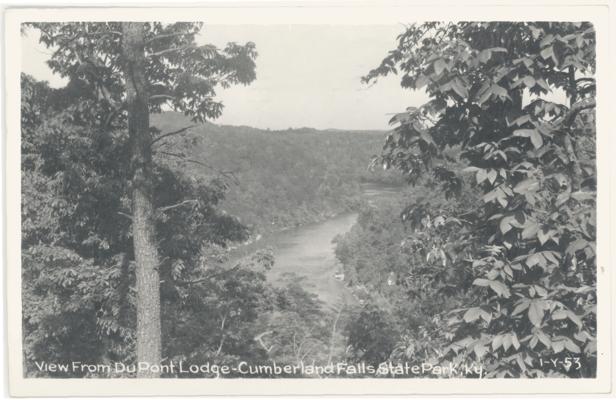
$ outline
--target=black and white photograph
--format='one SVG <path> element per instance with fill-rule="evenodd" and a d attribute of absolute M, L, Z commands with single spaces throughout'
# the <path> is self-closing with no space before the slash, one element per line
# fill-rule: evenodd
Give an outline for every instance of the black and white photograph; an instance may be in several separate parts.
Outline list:
<path fill-rule="evenodd" d="M 247 23 L 208 17 L 208 8 L 177 16 L 165 9 L 91 17 L 85 9 L 82 20 L 71 14 L 22 13 L 5 39 L 17 48 L 6 93 L 19 121 L 8 128 L 7 168 L 17 175 L 14 225 L 9 225 L 9 287 L 18 302 L 9 303 L 9 347 L 16 345 L 19 382 L 137 382 L 147 390 L 150 381 L 170 385 L 202 381 L 201 392 L 207 395 L 209 382 L 226 381 L 229 388 L 257 382 L 301 381 L 317 392 L 322 382 L 344 382 L 357 393 L 360 379 L 382 385 L 403 385 L 407 394 L 416 391 L 411 382 L 482 384 L 490 381 L 565 382 L 562 390 L 610 376 L 610 259 L 597 260 L 610 244 L 601 236 L 598 193 L 604 198 L 611 182 L 598 172 L 598 124 L 609 106 L 596 95 L 610 87 L 597 74 L 609 67 L 597 48 L 602 38 L 595 19 L 573 14 L 566 18 L 421 18 L 405 12 L 373 23 L 280 21 Z M 227 14 L 251 14 L 249 7 L 228 10 Z"/>

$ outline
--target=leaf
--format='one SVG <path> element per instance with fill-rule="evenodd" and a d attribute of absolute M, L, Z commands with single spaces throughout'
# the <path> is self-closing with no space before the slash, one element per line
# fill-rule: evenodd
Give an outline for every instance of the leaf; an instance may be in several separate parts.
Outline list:
<path fill-rule="evenodd" d="M 478 278 L 474 280 L 473 285 L 479 286 L 486 287 L 490 285 L 490 281 L 486 279 L 480 278 Z"/>
<path fill-rule="evenodd" d="M 553 320 L 562 320 L 566 318 L 567 318 L 567 314 L 565 310 L 561 309 L 554 311 L 551 316 Z"/>
<path fill-rule="evenodd" d="M 533 130 L 532 135 L 531 133 L 530 139 L 535 149 L 539 149 L 543 144 L 543 140 L 542 136 L 537 130 Z"/>
<path fill-rule="evenodd" d="M 567 191 L 560 193 L 557 197 L 555 204 L 556 207 L 559 207 L 567 202 L 571 197 L 569 192 Z"/>
<path fill-rule="evenodd" d="M 546 348 L 550 348 L 552 344 L 552 342 L 548 336 L 541 330 L 539 329 L 535 333 L 539 340 L 543 343 Z"/>
<path fill-rule="evenodd" d="M 436 146 L 435 142 L 434 142 L 432 137 L 430 133 L 424 130 L 421 130 L 420 133 L 421 138 L 427 143 Z"/>
<path fill-rule="evenodd" d="M 550 91 L 550 88 L 546 81 L 542 78 L 540 78 L 536 80 L 536 83 L 540 86 L 546 91 Z"/>
<path fill-rule="evenodd" d="M 503 342 L 503 335 L 495 335 L 492 341 L 492 347 L 493 351 L 495 351 L 502 346 Z"/>
<path fill-rule="evenodd" d="M 486 204 L 497 200 L 500 205 L 504 208 L 507 206 L 508 202 L 507 198 L 509 193 L 513 196 L 513 192 L 503 184 L 502 184 L 497 187 L 483 196 L 483 200 Z"/>
<path fill-rule="evenodd" d="M 445 61 L 441 58 L 438 58 L 433 65 L 435 72 L 438 75 L 440 75 L 446 67 L 447 65 Z"/>
<path fill-rule="evenodd" d="M 490 87 L 488 88 L 487 88 L 483 91 L 479 91 L 478 94 L 480 96 L 478 100 L 479 105 L 481 105 L 484 103 L 491 97 L 492 93 L 491 87 Z"/>
<path fill-rule="evenodd" d="M 487 177 L 490 183 L 493 185 L 498 175 L 497 171 L 493 169 L 491 169 L 489 173 L 488 171 Z"/>
<path fill-rule="evenodd" d="M 474 307 L 467 310 L 463 317 L 464 321 L 468 323 L 472 322 L 476 320 L 480 317 L 481 313 L 481 309 L 477 307 Z"/>
<path fill-rule="evenodd" d="M 524 124 L 530 121 L 531 119 L 530 115 L 525 114 L 525 115 L 520 116 L 520 117 L 513 121 L 512 125 L 522 126 Z"/>
<path fill-rule="evenodd" d="M 483 183 L 482 182 L 487 178 L 487 173 L 486 169 L 481 169 L 477 172 L 476 177 L 477 184 Z"/>
<path fill-rule="evenodd" d="M 492 93 L 497 95 L 501 97 L 509 97 L 508 93 L 506 89 L 496 84 L 495 84 L 491 86 L 490 90 Z"/>
<path fill-rule="evenodd" d="M 541 326 L 542 318 L 543 320 L 545 302 L 542 300 L 532 300 L 529 306 L 528 313 L 528 317 L 530 321 L 534 326 L 539 327 Z"/>
<path fill-rule="evenodd" d="M 517 353 L 519 354 L 516 354 L 515 360 L 522 371 L 525 372 L 527 368 L 524 362 L 524 360 L 521 353 Z"/>
<path fill-rule="evenodd" d="M 526 86 L 530 88 L 534 86 L 536 83 L 535 78 L 531 76 L 527 76 L 523 78 L 523 81 Z"/>
<path fill-rule="evenodd" d="M 546 252 L 542 252 L 542 253 L 546 259 L 550 262 L 555 265 L 559 265 L 560 263 L 557 256 L 559 254 L 558 253 L 550 251 L 544 251 Z"/>
<path fill-rule="evenodd" d="M 539 230 L 539 224 L 533 221 L 528 221 L 527 220 L 526 225 L 521 234 L 522 239 L 528 240 L 534 238 Z"/>
<path fill-rule="evenodd" d="M 479 53 L 478 58 L 481 63 L 487 63 L 491 57 L 492 51 L 489 49 L 484 49 Z"/>
<path fill-rule="evenodd" d="M 538 285 L 535 285 L 533 286 L 536 292 L 540 297 L 544 297 L 547 296 L 547 290 L 544 288 Z"/>
<path fill-rule="evenodd" d="M 503 235 L 513 228 L 511 227 L 521 228 L 524 221 L 524 213 L 518 212 L 514 215 L 509 215 L 503 218 L 500 222 L 499 226 L 500 230 Z"/>
<path fill-rule="evenodd" d="M 577 328 L 582 328 L 583 324 L 583 323 L 579 316 L 576 315 L 573 311 L 567 310 L 566 315 L 567 313 L 567 317 L 579 327 Z"/>
<path fill-rule="evenodd" d="M 593 341 L 589 341 L 585 347 L 584 352 L 585 350 L 585 354 L 592 355 L 596 355 L 597 351 L 597 341 L 595 340 L 591 340 Z"/>
<path fill-rule="evenodd" d="M 511 315 L 514 316 L 524 311 L 528 308 L 530 304 L 530 300 L 528 299 L 524 299 L 515 307 Z"/>
<path fill-rule="evenodd" d="M 470 166 L 463 169 L 462 168 L 462 172 L 476 172 L 480 170 L 478 167 L 472 166 Z"/>
<path fill-rule="evenodd" d="M 481 309 L 481 311 L 480 315 L 483 320 L 489 324 L 491 322 L 492 318 L 492 313 L 484 310 L 485 309 Z"/>
<path fill-rule="evenodd" d="M 478 343 L 474 346 L 473 351 L 476 355 L 477 359 L 481 359 L 486 353 L 487 351 L 487 347 L 484 345 L 480 343 Z"/>
<path fill-rule="evenodd" d="M 512 343 L 513 347 L 517 350 L 520 348 L 520 344 L 517 337 L 516 333 L 514 332 L 512 335 Z"/>
<path fill-rule="evenodd" d="M 544 38 L 540 41 L 539 46 L 542 48 L 554 42 L 554 35 L 550 33 L 548 34 L 546 34 Z"/>
<path fill-rule="evenodd" d="M 511 347 L 512 343 L 512 338 L 511 334 L 505 334 L 503 340 L 503 349 L 506 351 Z"/>
<path fill-rule="evenodd" d="M 496 198 L 499 203 L 503 208 L 507 207 L 508 202 L 507 197 L 505 193 L 501 191 L 500 194 Z"/>
<path fill-rule="evenodd" d="M 458 95 L 464 99 L 468 97 L 469 93 L 468 94 L 468 90 L 464 84 L 460 79 L 456 77 L 452 82 L 451 84 L 452 88 Z"/>
<path fill-rule="evenodd" d="M 559 340 L 557 341 L 552 341 L 551 346 L 555 353 L 558 353 L 563 351 L 565 347 L 565 341 L 563 340 Z"/>
<path fill-rule="evenodd" d="M 554 231 L 552 230 L 547 229 L 547 231 L 544 227 L 543 229 L 539 230 L 537 234 L 537 238 L 538 238 L 541 245 L 545 244 L 552 236 L 552 235 Z"/>
<path fill-rule="evenodd" d="M 580 330 L 581 331 L 575 332 L 573 336 L 576 340 L 581 342 L 584 343 L 588 340 L 592 339 L 588 333 L 588 332 Z"/>
<path fill-rule="evenodd" d="M 497 278 L 500 274 L 499 270 L 495 269 L 493 269 L 488 272 L 487 277 L 488 279 L 493 280 Z"/>
<path fill-rule="evenodd" d="M 588 241 L 587 241 L 583 239 L 578 239 L 569 244 L 569 245 L 566 250 L 566 253 L 572 255 L 588 246 Z"/>
<path fill-rule="evenodd" d="M 536 191 L 539 187 L 539 182 L 534 179 L 525 179 L 517 184 L 514 188 L 514 192 L 521 194 L 524 194 L 530 191 Z"/>
<path fill-rule="evenodd" d="M 535 253 L 531 255 L 526 259 L 526 263 L 528 267 L 533 267 L 534 265 L 541 264 L 545 264 L 545 260 L 542 254 L 540 253 Z"/>
<path fill-rule="evenodd" d="M 497 293 L 498 296 L 507 298 L 510 297 L 510 292 L 508 287 L 504 283 L 497 281 L 488 281 L 492 290 Z"/>
<path fill-rule="evenodd" d="M 554 50 L 552 46 L 551 46 L 544 48 L 540 53 L 541 57 L 546 60 L 554 55 Z"/>
<path fill-rule="evenodd" d="M 581 350 L 578 345 L 573 342 L 572 340 L 567 338 L 565 341 L 565 348 L 571 352 L 576 353 L 581 353 Z"/>
<path fill-rule="evenodd" d="M 428 77 L 422 74 L 415 80 L 414 87 L 416 90 L 420 89 L 426 85 L 430 81 Z"/>
<path fill-rule="evenodd" d="M 514 263 L 510 265 L 513 270 L 522 271 L 523 269 L 522 265 L 518 263 Z"/>
<path fill-rule="evenodd" d="M 576 200 L 580 202 L 587 200 L 595 200 L 596 196 L 596 192 L 589 192 L 578 191 L 571 193 L 571 197 Z"/>

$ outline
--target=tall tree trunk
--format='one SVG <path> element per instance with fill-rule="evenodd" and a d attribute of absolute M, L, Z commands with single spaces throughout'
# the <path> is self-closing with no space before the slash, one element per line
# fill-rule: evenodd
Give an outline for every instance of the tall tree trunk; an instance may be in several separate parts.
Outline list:
<path fill-rule="evenodd" d="M 153 364 L 159 364 L 161 360 L 160 282 L 158 256 L 155 242 L 154 215 L 152 184 L 152 156 L 149 123 L 148 97 L 145 73 L 144 30 L 143 23 L 127 22 L 122 24 L 123 41 L 122 50 L 124 61 L 124 73 L 126 84 L 126 96 L 128 116 L 128 126 L 131 150 L 133 237 L 136 268 L 137 320 L 136 342 L 137 346 L 137 361 Z M 159 377 L 156 373 L 147 371 L 139 373 L 138 377 Z"/>

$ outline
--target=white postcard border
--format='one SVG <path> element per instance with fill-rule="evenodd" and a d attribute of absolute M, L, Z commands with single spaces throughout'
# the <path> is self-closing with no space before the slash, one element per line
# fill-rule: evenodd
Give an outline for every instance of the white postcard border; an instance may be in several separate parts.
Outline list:
<path fill-rule="evenodd" d="M 208 7 L 192 8 L 39 8 L 8 9 L 5 13 L 5 49 L 6 215 L 6 280 L 10 394 L 16 396 L 203 395 L 328 394 L 415 394 L 598 393 L 612 393 L 613 349 L 613 291 L 616 287 L 612 270 L 615 253 L 613 229 L 614 223 L 613 198 L 615 161 L 609 151 L 616 148 L 616 141 L 609 127 L 614 127 L 613 95 L 616 91 L 611 69 L 616 66 L 613 4 L 609 1 L 551 1 L 547 0 L 519 1 L 434 1 L 426 2 L 338 2 L 320 3 L 310 2 L 238 3 L 210 3 Z M 431 20 L 559 20 L 592 21 L 597 31 L 597 161 L 598 175 L 597 224 L 598 355 L 597 378 L 591 379 L 347 379 L 239 379 L 41 379 L 23 378 L 21 317 L 21 236 L 20 99 L 21 41 L 14 39 L 20 35 L 20 23 L 38 21 L 203 20 L 208 24 L 317 24 L 372 25 L 407 22 L 403 15 L 414 21 Z"/>

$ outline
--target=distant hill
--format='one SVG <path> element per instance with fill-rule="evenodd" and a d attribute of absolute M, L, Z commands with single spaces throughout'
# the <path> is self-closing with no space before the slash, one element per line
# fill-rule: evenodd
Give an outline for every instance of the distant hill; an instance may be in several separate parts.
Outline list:
<path fill-rule="evenodd" d="M 360 190 L 359 184 L 363 181 L 395 182 L 401 180 L 397 174 L 380 171 L 375 173 L 369 172 L 367 168 L 372 156 L 380 152 L 386 133 L 377 131 L 318 130 L 311 128 L 303 128 L 283 130 L 266 130 L 243 126 L 216 125 L 209 123 L 199 124 L 182 134 L 171 137 L 160 149 L 172 153 L 181 153 L 193 162 L 178 162 L 179 157 L 169 156 L 168 160 L 188 175 L 213 178 L 223 172 L 229 183 L 229 190 L 221 208 L 229 213 L 237 216 L 256 232 L 264 232 L 315 221 L 357 207 Z M 163 133 L 175 131 L 187 126 L 195 125 L 189 118 L 181 114 L 168 112 L 151 116 L 151 124 Z"/>
<path fill-rule="evenodd" d="M 202 124 L 193 122 L 189 117 L 177 112 L 165 112 L 160 114 L 152 114 L 150 118 L 152 125 L 164 131 L 170 131 L 179 127 L 197 124 L 209 129 L 218 130 L 232 130 L 238 132 L 263 132 L 286 133 L 320 133 L 324 134 L 337 133 L 352 133 L 376 135 L 386 135 L 388 130 L 349 130 L 336 128 L 320 129 L 309 127 L 290 127 L 287 129 L 264 129 L 243 125 L 230 125 L 216 124 L 208 121 Z"/>

